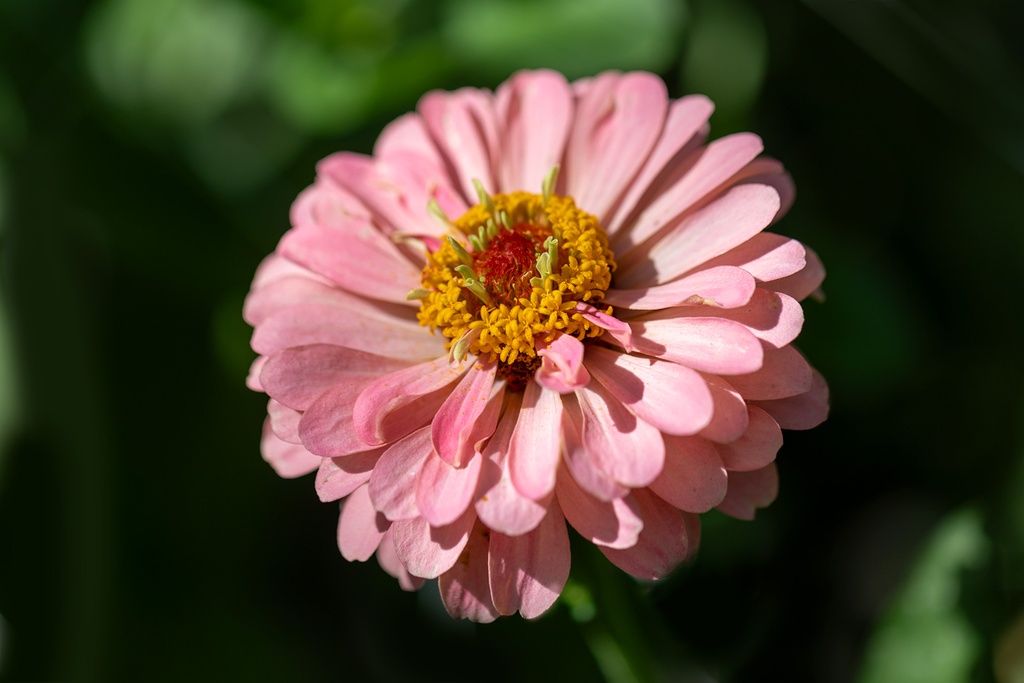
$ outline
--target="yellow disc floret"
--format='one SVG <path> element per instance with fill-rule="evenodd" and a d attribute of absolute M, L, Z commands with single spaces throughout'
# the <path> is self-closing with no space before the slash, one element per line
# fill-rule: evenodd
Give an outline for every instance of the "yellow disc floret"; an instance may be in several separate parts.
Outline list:
<path fill-rule="evenodd" d="M 420 324 L 438 330 L 449 339 L 448 349 L 459 358 L 471 354 L 510 365 L 536 364 L 538 341 L 551 342 L 558 333 L 571 334 L 582 340 L 604 332 L 574 310 L 578 301 L 599 307 L 610 282 L 615 265 L 604 230 L 594 216 L 577 208 L 572 198 L 519 192 L 489 196 L 481 191 L 481 202 L 452 223 L 453 229 L 437 250 L 427 254 L 427 263 L 422 274 L 421 306 L 418 316 Z"/>

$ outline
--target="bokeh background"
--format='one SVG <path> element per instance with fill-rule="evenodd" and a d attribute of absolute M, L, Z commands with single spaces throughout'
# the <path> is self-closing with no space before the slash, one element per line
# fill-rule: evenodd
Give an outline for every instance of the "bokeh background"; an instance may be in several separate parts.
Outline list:
<path fill-rule="evenodd" d="M 1024 681 L 1024 307 L 1019 296 L 1024 255 L 1024 4 L 1011 0 L 100 0 L 1 0 L 0 13 L 0 679 L 11 681 L 787 681 L 938 683 Z M 573 78 L 612 68 L 659 72 L 674 96 L 701 91 L 718 101 L 711 136 L 753 129 L 794 174 L 799 199 L 779 230 L 816 248 L 828 268 L 825 303 L 810 302 L 800 346 L 831 382 L 832 416 L 813 432 L 789 434 L 779 458 L 781 497 L 751 524 L 708 513 L 700 556 L 660 585 L 641 585 L 576 547 L 568 600 L 534 623 L 511 617 L 487 627 L 449 620 L 432 586 L 406 594 L 374 564 L 346 564 L 333 545 L 337 506 L 318 503 L 310 479 L 280 481 L 258 455 L 264 400 L 242 386 L 252 355 L 240 311 L 254 268 L 286 229 L 289 203 L 312 180 L 315 161 L 338 149 L 368 152 L 379 130 L 431 88 L 494 87 L 518 67 L 554 66 Z"/>

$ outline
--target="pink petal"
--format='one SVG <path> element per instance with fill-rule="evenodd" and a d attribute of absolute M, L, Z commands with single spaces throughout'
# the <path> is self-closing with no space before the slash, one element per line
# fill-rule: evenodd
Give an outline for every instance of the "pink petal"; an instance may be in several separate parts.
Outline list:
<path fill-rule="evenodd" d="M 665 125 L 655 147 L 643 168 L 628 188 L 622 200 L 609 215 L 604 216 L 607 234 L 611 236 L 621 229 L 633 216 L 638 205 L 651 200 L 666 180 L 666 168 L 675 166 L 674 159 L 685 158 L 693 143 L 702 140 L 698 134 L 709 118 L 714 108 L 710 99 L 700 95 L 691 95 L 670 103 Z"/>
<path fill-rule="evenodd" d="M 627 351 L 635 350 L 632 340 L 632 330 L 628 324 L 588 304 L 577 302 L 575 308 L 576 314 L 605 330 L 608 336 Z"/>
<path fill-rule="evenodd" d="M 448 612 L 453 618 L 469 620 L 480 623 L 488 623 L 494 621 L 499 615 L 492 601 L 489 580 L 488 548 L 490 542 L 485 528 L 478 523 L 474 528 L 460 558 L 450 569 L 439 576 L 438 585 L 443 604 Z"/>
<path fill-rule="evenodd" d="M 674 317 L 676 318 L 640 320 L 631 323 L 634 345 L 642 353 L 678 363 L 700 371 L 718 374 L 735 375 L 753 372 L 762 366 L 764 353 L 761 342 L 747 329 L 738 323 L 720 318 L 704 317 Z"/>
<path fill-rule="evenodd" d="M 616 548 L 627 548 L 634 545 L 643 526 L 638 507 L 632 497 L 616 498 L 610 501 L 600 501 L 581 489 L 569 473 L 563 471 L 558 478 L 555 490 L 558 504 L 567 520 L 581 536 L 596 544 Z"/>
<path fill-rule="evenodd" d="M 765 348 L 763 365 L 760 369 L 749 374 L 730 377 L 729 381 L 738 392 L 747 400 L 771 400 L 790 397 L 810 391 L 812 381 L 812 371 L 810 366 L 800 353 L 791 346 L 787 346 L 780 349 Z"/>
<path fill-rule="evenodd" d="M 400 587 L 407 591 L 414 591 L 419 589 L 425 581 L 421 577 L 411 576 L 399 558 L 394 545 L 392 529 L 390 527 L 382 538 L 376 554 L 378 562 L 382 569 L 394 578 L 398 579 Z"/>
<path fill-rule="evenodd" d="M 416 503 L 420 513 L 432 526 L 442 526 L 454 522 L 469 506 L 476 494 L 483 459 L 480 454 L 473 454 L 463 468 L 457 468 L 445 461 L 434 453 L 430 453 L 423 465 L 416 483 Z"/>
<path fill-rule="evenodd" d="M 327 178 L 321 176 L 316 178 L 314 184 L 301 192 L 291 208 L 290 221 L 292 226 L 316 224 L 331 228 L 338 227 L 354 217 L 365 219 L 370 216 L 369 210 L 357 197 Z"/>
<path fill-rule="evenodd" d="M 300 225 L 286 233 L 278 247 L 279 253 L 323 276 L 350 292 L 371 298 L 407 305 L 419 305 L 406 299 L 407 292 L 418 285 L 420 270 L 401 254 L 392 240 L 380 233 L 368 218 L 350 217 L 340 229 L 313 224 Z"/>
<path fill-rule="evenodd" d="M 611 289 L 605 294 L 604 303 L 633 310 L 653 310 L 686 305 L 699 306 L 712 306 L 732 309 L 748 303 L 754 293 L 756 285 L 753 276 L 740 268 L 727 266 L 720 266 L 697 272 L 666 284 L 635 290 Z"/>
<path fill-rule="evenodd" d="M 728 444 L 718 444 L 716 448 L 726 469 L 732 471 L 748 471 L 760 469 L 773 462 L 783 442 L 783 438 L 780 427 L 770 415 L 756 406 L 749 406 L 749 427 L 741 438 Z"/>
<path fill-rule="evenodd" d="M 609 501 L 626 496 L 630 490 L 615 481 L 599 467 L 595 459 L 585 447 L 581 436 L 583 424 L 583 414 L 576 397 L 567 395 L 563 402 L 563 420 L 562 424 L 564 445 L 564 461 L 570 474 L 576 483 L 589 494 L 603 501 Z"/>
<path fill-rule="evenodd" d="M 677 220 L 701 199 L 711 194 L 764 149 L 760 137 L 750 133 L 738 133 L 714 141 L 688 157 L 676 160 L 672 172 L 677 180 L 671 185 L 662 189 L 655 200 L 644 210 L 630 230 L 616 233 L 612 239 L 612 247 L 620 257 Z"/>
<path fill-rule="evenodd" d="M 483 454 L 490 464 L 485 473 L 481 475 L 482 482 L 486 478 L 488 485 L 484 490 L 484 494 L 476 501 L 476 511 L 481 521 L 490 529 L 514 536 L 533 530 L 540 523 L 547 511 L 552 495 L 554 484 L 554 470 L 557 466 L 559 432 L 555 423 L 554 461 L 550 465 L 552 471 L 550 476 L 551 488 L 535 500 L 520 493 L 513 484 L 513 474 L 510 469 L 513 432 L 523 423 L 518 394 L 510 394 L 508 401 L 508 406 L 496 430 L 484 449 Z M 528 448 L 520 457 L 528 458 L 535 453 Z M 533 383 L 527 383 L 526 394 L 530 394 Z M 533 401 L 534 397 L 524 399 L 524 404 Z"/>
<path fill-rule="evenodd" d="M 715 375 L 703 375 L 714 401 L 713 416 L 711 422 L 699 435 L 717 443 L 726 443 L 739 439 L 748 427 L 748 415 L 746 403 L 741 395 L 725 380 Z"/>
<path fill-rule="evenodd" d="M 785 294 L 780 294 L 766 289 L 758 288 L 748 303 L 738 308 L 716 311 L 712 314 L 716 317 L 735 321 L 743 325 L 758 338 L 776 348 L 784 346 L 792 342 L 800 333 L 804 320 L 803 310 L 797 301 Z M 706 315 L 703 311 L 685 308 L 672 313 L 681 317 Z"/>
<path fill-rule="evenodd" d="M 424 427 L 393 444 L 383 452 L 372 472 L 369 480 L 368 491 L 376 509 L 392 520 L 409 519 L 420 515 L 416 500 L 416 482 L 425 462 L 432 454 L 429 436 L 429 429 Z"/>
<path fill-rule="evenodd" d="M 371 503 L 366 486 L 360 486 L 342 504 L 337 533 L 338 546 L 343 557 L 350 561 L 365 561 L 371 557 L 377 549 L 384 534 L 391 525 L 382 514 L 377 512 Z"/>
<path fill-rule="evenodd" d="M 455 467 L 460 467 L 472 456 L 474 443 L 470 439 L 474 426 L 487 405 L 497 372 L 497 363 L 473 363 L 459 383 L 444 401 L 432 422 L 432 440 L 434 448 L 441 459 Z"/>
<path fill-rule="evenodd" d="M 645 580 L 662 579 L 688 557 L 689 545 L 683 516 L 679 511 L 646 490 L 640 489 L 632 493 L 643 522 L 643 528 L 634 547 L 623 549 L 600 547 L 601 552 L 614 564 L 634 577 Z"/>
<path fill-rule="evenodd" d="M 278 351 L 268 358 L 261 371 L 260 382 L 264 390 L 277 401 L 296 410 L 307 410 L 320 395 L 345 380 L 350 379 L 368 380 L 380 375 L 395 371 L 407 366 L 405 362 L 338 346 L 315 344 L 307 346 L 295 347 Z"/>
<path fill-rule="evenodd" d="M 298 425 L 298 434 L 304 446 L 313 453 L 325 457 L 338 457 L 369 450 L 378 444 L 367 444 L 359 438 L 352 418 L 355 400 L 361 390 L 374 380 L 358 379 L 352 382 L 346 381 L 340 382 L 317 398 L 313 403 L 302 415 Z"/>
<path fill-rule="evenodd" d="M 647 486 L 660 472 L 664 457 L 664 447 L 661 431 L 629 412 L 622 403 L 600 384 L 593 383 L 575 393 L 581 408 L 583 419 L 581 435 L 584 447 L 595 464 L 612 479 L 628 487 Z"/>
<path fill-rule="evenodd" d="M 716 509 L 732 517 L 743 520 L 753 520 L 757 509 L 766 507 L 774 501 L 778 493 L 778 476 L 775 462 L 764 468 L 748 472 L 730 472 L 728 490 L 725 497 Z"/>
<path fill-rule="evenodd" d="M 541 366 L 534 375 L 535 382 L 547 389 L 560 394 L 569 393 L 588 384 L 590 377 L 583 364 L 584 346 L 575 336 L 559 333 L 552 342 L 539 342 L 537 352 L 542 359 Z"/>
<path fill-rule="evenodd" d="M 551 71 L 542 70 L 531 72 L 517 72 L 497 89 L 495 106 L 499 117 L 500 136 L 504 153 L 499 161 L 500 187 L 487 189 L 506 192 L 518 190 L 539 192 L 545 177 L 552 168 L 560 163 L 568 134 L 574 105 L 571 91 L 562 74 Z"/>
<path fill-rule="evenodd" d="M 260 381 L 260 375 L 265 364 L 268 359 L 266 356 L 258 356 L 251 364 L 248 374 L 245 381 L 247 388 L 257 392 L 263 392 L 265 390 Z"/>
<path fill-rule="evenodd" d="M 829 392 L 828 387 L 822 375 L 812 368 L 812 381 L 811 388 L 806 392 L 792 397 L 775 400 L 761 401 L 757 404 L 776 420 L 783 429 L 805 430 L 818 426 L 827 418 L 829 410 Z"/>
<path fill-rule="evenodd" d="M 650 490 L 667 502 L 682 510 L 695 513 L 706 512 L 720 503 L 727 492 L 728 475 L 714 446 L 704 438 L 665 436 L 666 454 L 665 463 L 659 477 L 649 485 Z"/>
<path fill-rule="evenodd" d="M 712 396 L 704 380 L 697 372 L 675 363 L 621 353 L 603 347 L 593 346 L 587 352 L 587 363 L 593 374 L 610 393 L 636 415 L 649 424 L 667 434 L 694 434 L 706 427 L 711 419 L 713 407 Z"/>
<path fill-rule="evenodd" d="M 337 458 L 323 458 L 316 476 L 315 487 L 320 500 L 324 502 L 339 500 L 369 481 L 373 468 L 386 448 L 381 448 Z"/>
<path fill-rule="evenodd" d="M 376 140 L 373 152 L 374 157 L 383 158 L 399 156 L 410 153 L 426 158 L 435 166 L 439 168 L 443 165 L 438 149 L 429 134 L 422 118 L 417 113 L 408 113 L 395 120 L 386 126 Z"/>
<path fill-rule="evenodd" d="M 494 158 L 498 145 L 497 122 L 490 95 L 480 90 L 465 88 L 451 93 L 436 91 L 427 94 L 420 101 L 418 109 L 428 130 L 454 170 L 464 196 L 471 205 L 478 201 L 472 179 L 478 179 L 485 188 L 495 188 Z"/>
<path fill-rule="evenodd" d="M 386 421 L 388 417 L 403 408 L 415 408 L 414 403 L 421 397 L 441 398 L 435 395 L 460 378 L 467 369 L 466 365 L 450 365 L 445 357 L 387 374 L 373 382 L 356 398 L 352 414 L 356 432 L 359 438 L 370 445 L 379 445 L 407 434 L 424 423 L 412 424 L 406 419 L 394 425 Z M 434 408 L 439 408 L 442 403 L 442 397 Z"/>
<path fill-rule="evenodd" d="M 629 250 L 619 255 L 619 269 L 615 275 L 618 287 L 635 288 L 668 282 L 718 256 L 756 235 L 769 224 L 779 208 L 779 198 L 775 189 L 765 185 L 750 184 L 737 186 L 729 190 L 709 204 L 691 213 L 666 231 L 664 235 L 646 246 Z"/>
<path fill-rule="evenodd" d="M 761 232 L 748 240 L 719 256 L 706 262 L 705 267 L 735 266 L 741 268 L 749 273 L 760 282 L 774 281 L 800 271 L 806 266 L 805 248 L 799 241 L 768 232 Z"/>
<path fill-rule="evenodd" d="M 411 360 L 434 358 L 444 354 L 443 344 L 438 338 L 428 334 L 415 323 L 380 317 L 369 317 L 328 304 L 305 303 L 283 309 L 264 319 L 256 329 L 251 341 L 252 348 L 258 353 L 268 355 L 285 348 L 315 344 L 326 344 L 345 347 L 389 357 Z"/>
<path fill-rule="evenodd" d="M 628 186 L 654 147 L 662 130 L 668 110 L 668 99 L 665 86 L 661 79 L 649 73 L 632 73 L 620 75 L 607 72 L 595 78 L 591 87 L 578 99 L 575 118 L 565 156 L 565 185 L 568 195 L 574 197 L 578 205 L 603 219 Z"/>
<path fill-rule="evenodd" d="M 815 292 L 821 285 L 825 277 L 825 269 L 818 255 L 809 248 L 805 247 L 806 251 L 806 266 L 798 272 L 787 277 L 776 280 L 770 283 L 770 287 L 777 291 L 785 293 L 800 301 Z"/>
<path fill-rule="evenodd" d="M 321 458 L 310 453 L 301 445 L 289 443 L 276 436 L 273 432 L 268 418 L 264 423 L 261 444 L 261 451 L 263 459 L 271 466 L 278 475 L 284 478 L 295 478 L 313 472 L 320 466 Z"/>
<path fill-rule="evenodd" d="M 270 398 L 268 402 L 268 414 L 271 428 L 277 437 L 287 442 L 295 444 L 302 443 L 299 434 L 299 424 L 303 413 L 287 407 Z"/>
<path fill-rule="evenodd" d="M 795 186 L 790 175 L 786 172 L 782 163 L 775 159 L 764 156 L 760 156 L 742 169 L 728 181 L 728 184 L 753 183 L 770 185 L 775 188 L 780 197 L 780 208 L 772 222 L 777 222 L 787 213 L 795 198 Z"/>
<path fill-rule="evenodd" d="M 527 498 L 538 501 L 549 495 L 554 487 L 561 446 L 562 399 L 559 394 L 528 381 L 508 447 L 508 470 L 511 481 L 517 491 Z"/>
<path fill-rule="evenodd" d="M 564 519 L 555 502 L 539 526 L 527 534 L 512 537 L 496 531 L 491 533 L 488 557 L 491 596 L 498 612 L 506 616 L 519 611 L 524 618 L 531 619 L 541 615 L 554 604 L 565 585 L 570 569 L 570 550 L 569 539 Z"/>
<path fill-rule="evenodd" d="M 393 536 L 398 556 L 411 574 L 428 579 L 436 578 L 451 568 L 458 560 L 467 543 L 476 519 L 475 511 L 470 507 L 454 523 L 440 527 L 431 526 L 426 520 L 420 517 L 398 521 L 393 524 Z"/>

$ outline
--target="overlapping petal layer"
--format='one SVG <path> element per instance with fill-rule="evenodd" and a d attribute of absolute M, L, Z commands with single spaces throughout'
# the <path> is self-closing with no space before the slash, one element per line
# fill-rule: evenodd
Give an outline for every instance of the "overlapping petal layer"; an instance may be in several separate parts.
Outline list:
<path fill-rule="evenodd" d="M 515 612 L 532 619 L 552 606 L 567 580 L 570 565 L 568 527 L 600 548 L 612 563 L 641 579 L 658 579 L 695 553 L 699 539 L 699 514 L 714 508 L 744 520 L 773 501 L 779 484 L 774 462 L 785 429 L 809 429 L 825 419 L 829 407 L 826 382 L 791 345 L 804 323 L 800 301 L 819 289 L 825 273 L 818 256 L 798 242 L 769 232 L 793 201 L 792 183 L 779 162 L 761 156 L 761 139 L 744 133 L 707 143 L 711 102 L 697 95 L 670 102 L 663 84 L 651 74 L 610 72 L 573 84 L 551 71 L 518 72 L 495 91 L 433 92 L 381 134 L 372 157 L 340 152 L 320 163 L 316 181 L 292 206 L 292 228 L 258 270 L 244 310 L 258 355 L 246 383 L 271 397 L 261 445 L 264 457 L 282 477 L 316 472 L 316 492 L 325 501 L 342 500 L 337 543 L 346 559 L 363 561 L 372 556 L 408 591 L 435 577 L 449 613 L 482 622 Z M 523 356 L 514 367 L 491 354 L 466 354 L 482 331 L 469 325 L 465 340 L 449 339 L 417 319 L 418 301 L 405 293 L 427 287 L 427 253 L 436 254 L 453 234 L 462 241 L 468 265 L 481 251 L 449 226 L 481 201 L 479 187 L 494 195 L 540 191 L 554 166 L 562 167 L 556 185 L 543 191 L 571 198 L 602 225 L 615 260 L 609 288 L 587 289 L 586 298 L 550 299 L 575 327 L 551 326 L 536 339 L 514 326 L 501 333 L 524 336 Z M 482 305 L 469 294 L 472 278 L 450 300 L 470 301 L 444 315 L 470 314 Z M 539 247 L 534 277 L 544 282 L 547 255 Z M 515 228 L 524 236 L 548 227 L 538 227 Z"/>

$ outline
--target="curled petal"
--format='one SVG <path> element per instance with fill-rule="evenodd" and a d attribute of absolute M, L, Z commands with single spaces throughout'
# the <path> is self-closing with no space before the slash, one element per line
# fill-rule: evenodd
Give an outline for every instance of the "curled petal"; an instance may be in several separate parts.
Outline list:
<path fill-rule="evenodd" d="M 559 333 L 552 342 L 538 343 L 537 354 L 543 359 L 540 367 L 534 375 L 534 380 L 543 387 L 560 394 L 569 393 L 588 384 L 590 377 L 583 364 L 584 346 L 575 336 Z"/>
<path fill-rule="evenodd" d="M 264 423 L 261 444 L 261 451 L 263 458 L 274 470 L 278 475 L 284 478 L 293 478 L 305 475 L 316 470 L 320 465 L 321 458 L 310 453 L 301 445 L 287 442 L 279 438 L 273 431 L 268 417 Z"/>
<path fill-rule="evenodd" d="M 496 363 L 481 364 L 475 363 L 445 400 L 432 421 L 432 440 L 434 448 L 440 458 L 454 467 L 460 467 L 472 456 L 474 443 L 471 439 L 476 424 L 488 403 L 498 367 Z"/>
<path fill-rule="evenodd" d="M 603 554 L 614 564 L 636 578 L 647 580 L 662 579 L 689 556 L 689 540 L 687 536 L 687 526 L 681 512 L 645 489 L 638 489 L 632 494 L 643 522 L 643 528 L 634 546 L 624 549 L 599 547 Z"/>
<path fill-rule="evenodd" d="M 601 501 L 591 496 L 579 487 L 568 472 L 564 472 L 564 476 L 559 476 L 556 486 L 556 495 L 558 503 L 567 521 L 585 538 L 598 545 L 616 548 L 628 548 L 634 545 L 643 526 L 636 504 L 630 496 L 605 501 Z"/>
<path fill-rule="evenodd" d="M 583 417 L 581 434 L 584 447 L 592 460 L 609 478 L 628 487 L 644 487 L 656 478 L 662 467 L 664 456 L 664 447 L 661 431 L 629 412 L 621 402 L 598 383 L 575 392 Z"/>
<path fill-rule="evenodd" d="M 570 474 L 582 489 L 599 500 L 608 501 L 626 496 L 629 490 L 611 478 L 603 469 L 585 446 L 581 435 L 583 427 L 583 413 L 575 396 L 567 396 L 563 404 L 564 410 L 562 427 L 564 443 L 564 462 Z"/>
<path fill-rule="evenodd" d="M 588 304 L 577 302 L 576 310 L 583 318 L 604 329 L 613 340 L 628 352 L 635 350 L 632 341 L 632 331 L 629 325 L 606 313 Z"/>

